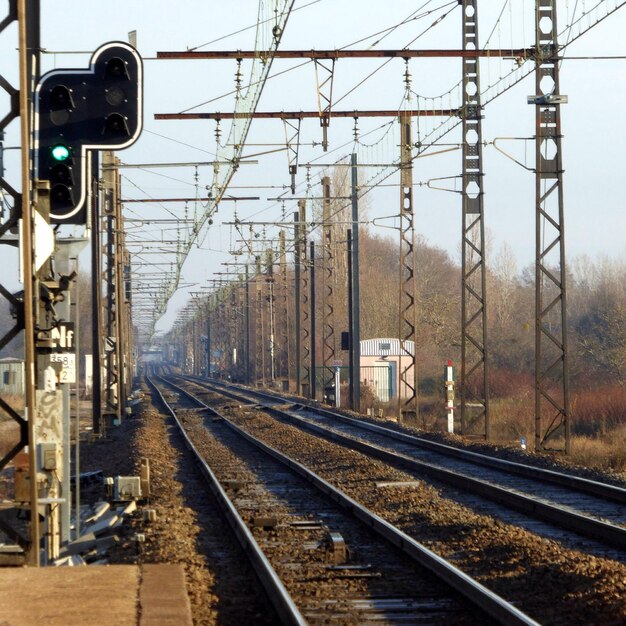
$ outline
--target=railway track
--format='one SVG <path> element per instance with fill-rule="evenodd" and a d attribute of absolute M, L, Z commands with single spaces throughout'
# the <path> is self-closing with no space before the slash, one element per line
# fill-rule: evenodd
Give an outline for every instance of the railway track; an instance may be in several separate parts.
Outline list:
<path fill-rule="evenodd" d="M 294 403 L 273 395 L 269 401 L 256 395 L 244 401 L 238 389 L 207 389 L 205 380 L 186 381 L 179 377 L 177 381 L 209 404 L 218 406 L 239 426 L 308 466 L 321 476 L 382 517 L 405 532 L 544 624 L 586 624 L 590 623 L 621 624 L 626 620 L 626 566 L 623 561 L 623 551 L 513 510 L 434 479 L 422 472 L 404 469 L 361 452 L 352 442 L 343 444 L 272 415 L 272 410 L 293 408 Z"/>
<path fill-rule="evenodd" d="M 513 462 L 441 444 L 403 432 L 356 419 L 318 407 L 296 403 L 259 391 L 211 382 L 209 387 L 240 401 L 247 401 L 263 408 L 276 417 L 331 440 L 407 470 L 431 477 L 461 491 L 459 501 L 466 505 L 542 535 L 595 555 L 626 563 L 626 489 L 572 475 Z M 207 381 L 193 379 L 196 384 L 206 385 Z M 494 504 L 485 505 L 485 499 Z"/>
<path fill-rule="evenodd" d="M 155 387 L 182 430 L 229 519 L 250 557 L 261 580 L 284 623 L 457 623 L 483 623 L 524 624 L 535 623 L 519 610 L 384 520 L 369 511 L 300 464 L 247 433 L 226 417 L 225 411 L 218 411 L 196 399 L 194 408 L 189 406 L 190 394 L 162 379 L 152 379 L 150 384 Z M 211 468 L 203 457 L 211 458 Z"/>

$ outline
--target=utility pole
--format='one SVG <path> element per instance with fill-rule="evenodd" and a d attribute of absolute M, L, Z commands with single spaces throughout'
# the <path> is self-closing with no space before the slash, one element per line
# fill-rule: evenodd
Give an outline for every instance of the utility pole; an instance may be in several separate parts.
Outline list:
<path fill-rule="evenodd" d="M 61 324 L 55 302 L 62 294 L 65 301 L 68 284 L 55 276 L 49 257 L 38 269 L 37 253 L 35 249 L 34 265 L 37 287 L 34 311 L 35 333 L 35 377 L 36 383 L 34 421 L 35 436 L 33 445 L 37 454 L 37 478 L 42 474 L 46 477 L 40 484 L 39 478 L 30 481 L 38 484 L 37 515 L 41 515 L 45 523 L 44 529 L 45 563 L 50 563 L 59 556 L 61 544 L 61 505 L 65 505 L 69 494 L 63 493 L 65 451 L 63 445 L 64 418 L 63 409 L 63 394 L 58 385 L 57 375 L 59 368 L 55 365 L 57 349 L 73 349 L 73 327 L 69 323 Z M 50 208 L 50 187 L 48 181 L 36 181 L 35 212 L 48 221 Z"/>
<path fill-rule="evenodd" d="M 274 386 L 276 377 L 275 364 L 276 343 L 275 340 L 275 308 L 274 304 L 275 300 L 274 291 L 275 285 L 273 268 L 274 262 L 272 249 L 268 249 L 266 253 L 266 276 L 265 281 L 267 285 L 267 294 L 266 298 L 268 309 L 269 337 L 268 347 L 269 359 L 269 374 L 270 386 Z"/>
<path fill-rule="evenodd" d="M 352 233 L 352 229 L 348 228 L 346 232 L 347 246 L 348 294 L 347 293 L 348 314 L 348 344 L 347 348 L 349 353 L 349 374 L 348 391 L 349 407 L 354 411 L 355 399 L 355 390 L 356 386 L 360 386 L 358 377 L 357 384 L 355 387 L 355 363 L 354 354 L 352 349 L 353 343 L 352 331 L 354 323 L 354 315 L 353 306 L 354 302 L 353 295 L 353 291 L 354 285 L 352 279 L 352 262 L 353 248 Z"/>
<path fill-rule="evenodd" d="M 299 333 L 301 350 L 301 384 L 300 391 L 303 396 L 308 397 L 311 393 L 312 381 L 314 377 L 314 358 L 312 354 L 311 320 L 310 303 L 310 291 L 312 283 L 311 272 L 307 260 L 307 239 L 308 235 L 306 224 L 306 200 L 298 200 L 299 214 L 296 227 L 298 235 L 297 239 L 300 251 L 298 263 L 300 268 L 301 287 L 299 300 L 295 303 L 300 312 L 300 325 L 295 332 Z"/>
<path fill-rule="evenodd" d="M 206 349 L 206 378 L 209 379 L 212 377 L 211 364 L 212 352 L 211 329 L 211 322 L 212 310 L 210 304 L 210 295 L 207 302 L 206 311 L 206 332 L 207 336 Z"/>
<path fill-rule="evenodd" d="M 2 24 L 2 30 L 16 18 L 18 23 L 19 70 L 19 108 L 12 102 L 13 114 L 20 116 L 21 162 L 22 194 L 15 193 L 16 207 L 21 207 L 21 215 L 17 209 L 9 220 L 9 227 L 17 226 L 17 219 L 22 218 L 22 242 L 21 257 L 24 292 L 22 306 L 16 301 L 17 327 L 24 326 L 25 378 L 25 401 L 24 418 L 7 405 L 3 407 L 20 426 L 20 441 L 0 463 L 3 468 L 24 446 L 28 445 L 28 471 L 30 478 L 27 499 L 30 512 L 29 534 L 30 544 L 21 542 L 25 550 L 25 557 L 27 565 L 40 566 L 40 531 L 38 482 L 33 478 L 37 476 L 36 390 L 37 382 L 35 375 L 35 304 L 38 293 L 38 283 L 34 267 L 33 233 L 34 229 L 35 209 L 30 193 L 31 158 L 30 149 L 31 142 L 32 78 L 36 78 L 39 65 L 39 6 L 37 2 L 18 0 L 16 13 Z M 8 291 L 3 289 L 3 294 L 7 298 Z M 8 114 L 4 119 L 13 119 Z"/>
<path fill-rule="evenodd" d="M 289 333 L 288 278 L 288 274 L 285 233 L 284 229 L 279 230 L 279 256 L 280 288 L 281 293 L 280 302 L 279 328 L 280 328 L 279 376 L 282 382 L 282 390 L 288 393 L 290 384 L 290 373 L 289 369 L 290 359 Z"/>
<path fill-rule="evenodd" d="M 300 237 L 299 213 L 297 210 L 294 214 L 294 288 L 295 304 L 294 308 L 295 326 L 295 359 L 294 363 L 295 395 L 302 395 L 302 382 L 301 345 L 301 272 L 302 243 Z"/>
<path fill-rule="evenodd" d="M 314 241 L 310 241 L 310 281 L 309 306 L 310 328 L 310 398 L 314 400 L 316 396 L 317 377 L 316 376 L 316 332 L 315 289 L 315 245 Z"/>
<path fill-rule="evenodd" d="M 400 265 L 399 320 L 399 339 L 400 343 L 398 369 L 398 419 L 401 423 L 407 417 L 417 418 L 419 414 L 418 396 L 416 316 L 415 236 L 414 231 L 412 156 L 412 139 L 411 116 L 401 113 L 400 118 L 401 148 L 400 221 Z"/>
<path fill-rule="evenodd" d="M 482 114 L 479 63 L 479 58 L 466 56 L 462 58 L 463 82 L 463 105 L 461 110 L 462 128 L 462 225 L 461 376 L 460 384 L 461 432 L 466 435 L 477 430 L 486 440 L 490 437 L 488 370 L 487 353 L 487 316 L 484 230 L 483 189 L 484 178 L 482 162 Z M 479 50 L 477 0 L 463 0 L 462 14 L 463 50 Z"/>
<path fill-rule="evenodd" d="M 323 331 L 323 376 L 322 381 L 323 387 L 322 392 L 324 399 L 332 386 L 335 379 L 335 354 L 334 303 L 334 266 L 333 231 L 331 221 L 331 200 L 330 177 L 324 177 L 322 181 L 323 194 L 322 271 L 323 282 L 322 287 Z M 335 397 L 339 390 L 335 389 Z M 331 402 L 329 397 L 327 402 Z"/>
<path fill-rule="evenodd" d="M 349 233 L 350 250 L 348 254 L 349 268 L 348 277 L 350 296 L 350 322 L 349 326 L 350 338 L 350 384 L 351 390 L 350 407 L 356 412 L 360 412 L 360 287 L 359 264 L 359 220 L 357 156 L 354 152 L 351 156 L 351 189 L 352 223 Z"/>
<path fill-rule="evenodd" d="M 89 178 L 91 193 L 91 210 L 90 214 L 91 230 L 91 267 L 92 351 L 92 419 L 93 431 L 96 436 L 104 435 L 105 427 L 103 423 L 103 371 L 104 359 L 103 332 L 102 267 L 101 262 L 102 258 L 101 237 L 100 211 L 99 172 L 99 155 L 96 151 L 90 154 L 91 169 Z"/>
<path fill-rule="evenodd" d="M 246 262 L 245 269 L 245 348 L 245 381 L 249 386 L 252 382 L 252 376 L 251 372 L 252 368 L 251 343 L 251 324 L 250 309 L 251 305 L 250 300 L 250 289 L 249 266 Z"/>
<path fill-rule="evenodd" d="M 560 106 L 568 100 L 560 94 L 557 29 L 557 0 L 536 0 L 536 44 L 535 95 L 528 98 L 535 107 L 536 134 L 535 139 L 536 165 L 535 173 L 536 201 L 535 346 L 535 450 L 560 450 L 570 454 L 570 414 L 566 292 L 566 269 L 564 231 L 562 140 Z"/>
<path fill-rule="evenodd" d="M 231 379 L 235 381 L 238 377 L 239 360 L 241 356 L 239 349 L 239 341 L 242 335 L 239 331 L 238 316 L 239 316 L 236 286 L 233 283 L 230 287 L 229 325 L 230 329 L 229 336 L 229 352 L 231 356 Z"/>
<path fill-rule="evenodd" d="M 120 250 L 120 234 L 122 230 L 119 185 L 119 173 L 116 167 L 116 159 L 113 152 L 106 150 L 103 154 L 103 188 L 102 193 L 103 219 L 103 231 L 106 235 L 103 253 L 104 262 L 105 300 L 104 321 L 105 327 L 104 338 L 104 378 L 105 382 L 104 397 L 105 402 L 104 419 L 107 427 L 118 426 L 121 422 L 124 412 L 124 394 L 121 340 L 122 331 L 121 324 L 121 301 L 119 269 L 121 265 L 119 260 Z"/>
<path fill-rule="evenodd" d="M 261 269 L 261 257 L 257 255 L 255 258 L 256 266 L 256 274 L 255 278 L 256 286 L 256 330 L 255 334 L 256 340 L 256 383 L 265 386 L 265 345 L 263 293 L 263 277 Z"/>

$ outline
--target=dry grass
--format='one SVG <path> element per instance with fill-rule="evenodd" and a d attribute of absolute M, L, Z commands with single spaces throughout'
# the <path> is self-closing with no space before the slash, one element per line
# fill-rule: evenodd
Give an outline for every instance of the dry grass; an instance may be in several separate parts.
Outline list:
<path fill-rule="evenodd" d="M 615 385 L 579 391 L 572 394 L 572 431 L 570 460 L 576 464 L 593 468 L 622 472 L 626 472 L 626 388 Z M 515 397 L 492 400 L 492 439 L 497 443 L 518 445 L 522 437 L 526 438 L 528 451 L 534 449 L 534 412 L 533 397 L 531 393 L 522 393 Z"/>
<path fill-rule="evenodd" d="M 626 387 L 618 385 L 606 385 L 590 389 L 574 391 L 571 396 L 572 430 L 570 461 L 578 465 L 599 469 L 626 472 Z M 530 451 L 534 449 L 535 422 L 534 417 L 534 391 L 528 379 L 516 380 L 510 372 L 495 381 L 491 404 L 491 430 L 493 443 L 520 447 L 522 438 L 526 438 L 526 449 Z M 442 396 L 420 398 L 420 426 L 432 431 L 445 431 L 447 427 Z"/>
<path fill-rule="evenodd" d="M 578 465 L 608 469 L 626 474 L 626 424 L 621 427 L 613 431 L 608 435 L 595 437 L 585 436 L 573 436 L 571 442 L 571 460 Z"/>
<path fill-rule="evenodd" d="M 573 433 L 580 435 L 599 435 L 604 436 L 626 424 L 626 386 L 614 385 L 604 385 L 592 389 L 577 391 L 572 394 L 571 402 Z"/>

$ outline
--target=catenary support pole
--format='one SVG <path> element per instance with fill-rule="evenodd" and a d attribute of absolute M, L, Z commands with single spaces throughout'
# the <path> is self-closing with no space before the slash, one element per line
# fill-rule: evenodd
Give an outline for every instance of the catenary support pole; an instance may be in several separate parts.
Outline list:
<path fill-rule="evenodd" d="M 360 292 L 359 227 L 358 180 L 357 156 L 355 152 L 351 156 L 351 206 L 352 210 L 351 243 L 352 250 L 349 256 L 351 267 L 348 274 L 348 280 L 351 286 L 352 300 L 352 319 L 350 325 L 350 357 L 352 364 L 351 382 L 353 393 L 351 407 L 355 412 L 360 412 Z"/>

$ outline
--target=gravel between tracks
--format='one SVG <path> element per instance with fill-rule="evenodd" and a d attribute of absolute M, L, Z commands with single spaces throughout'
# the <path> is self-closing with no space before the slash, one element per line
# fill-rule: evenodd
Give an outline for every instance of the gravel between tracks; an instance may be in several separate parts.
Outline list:
<path fill-rule="evenodd" d="M 544 624 L 623 624 L 626 619 L 626 567 L 608 560 L 591 557 L 577 551 L 565 549 L 556 542 L 540 538 L 528 532 L 478 514 L 441 496 L 437 489 L 423 483 L 413 487 L 377 487 L 376 482 L 415 481 L 414 476 L 391 468 L 378 461 L 369 459 L 357 452 L 340 448 L 252 410 L 230 408 L 228 412 L 229 417 L 255 435 L 306 465 L 321 476 L 441 555 L 452 561 L 469 574 Z"/>
<path fill-rule="evenodd" d="M 390 468 L 357 452 L 346 450 L 246 409 L 236 409 L 230 400 L 230 413 L 235 421 L 267 442 L 305 464 L 318 474 L 448 559 L 543 624 L 601 624 L 607 626 L 626 622 L 626 567 L 561 547 L 558 543 L 536 537 L 530 533 L 477 514 L 443 497 L 438 490 L 423 483 L 409 488 L 391 487 L 377 488 L 375 482 L 414 481 L 414 476 Z M 116 564 L 135 561 L 185 563 L 189 593 L 196 624 L 275 624 L 270 609 L 251 592 L 256 583 L 241 554 L 232 561 L 224 558 L 223 551 L 238 550 L 233 546 L 228 547 L 230 530 L 216 525 L 217 514 L 199 508 L 198 493 L 205 493 L 189 462 L 169 419 L 149 405 L 147 397 L 145 407 L 102 440 L 83 445 L 81 470 L 103 469 L 107 475 L 137 475 L 141 456 L 151 460 L 153 496 L 149 506 L 157 511 L 157 521 L 149 526 L 141 522 L 141 512 L 134 518 L 110 560 Z M 142 554 L 138 555 L 133 537 L 138 531 L 147 535 Z M 225 570 L 232 567 L 241 568 L 236 589 L 227 582 L 234 579 Z M 208 536 L 220 537 L 217 546 Z"/>
<path fill-rule="evenodd" d="M 108 558 L 111 563 L 182 563 L 185 568 L 188 590 L 195 624 L 211 626 L 217 624 L 242 626 L 249 624 L 267 625 L 276 623 L 276 617 L 263 596 L 259 596 L 256 578 L 239 547 L 231 537 L 231 531 L 222 520 L 180 437 L 172 420 L 150 404 L 148 396 L 136 416 L 124 421 L 121 427 L 110 432 L 108 437 L 89 444 L 82 444 L 83 471 L 103 469 L 106 475 L 139 475 L 140 458 L 150 458 L 152 497 L 131 520 L 122 532 L 121 542 Z M 142 522 L 142 508 L 156 509 L 157 520 L 149 524 Z M 139 553 L 135 533 L 144 533 L 146 540 Z"/>
<path fill-rule="evenodd" d="M 468 610 L 462 600 L 457 604 L 457 596 L 424 570 L 349 516 L 337 512 L 336 506 L 324 496 L 312 494 L 308 484 L 300 479 L 292 481 L 291 472 L 219 423 L 211 424 L 212 419 L 196 412 L 180 410 L 178 416 L 199 452 L 209 461 L 215 473 L 306 619 L 312 625 L 332 623 L 356 626 L 366 619 L 357 607 L 362 602 L 403 599 L 413 602 L 423 624 L 428 622 L 428 615 L 436 623 L 472 624 L 485 622 L 486 616 L 478 611 Z M 349 568 L 335 570 L 332 545 L 329 539 L 329 530 L 345 537 L 349 555 L 345 564 Z M 257 517 L 275 518 L 277 525 L 263 528 L 254 522 Z M 378 614 L 376 623 L 388 623 Z"/>

